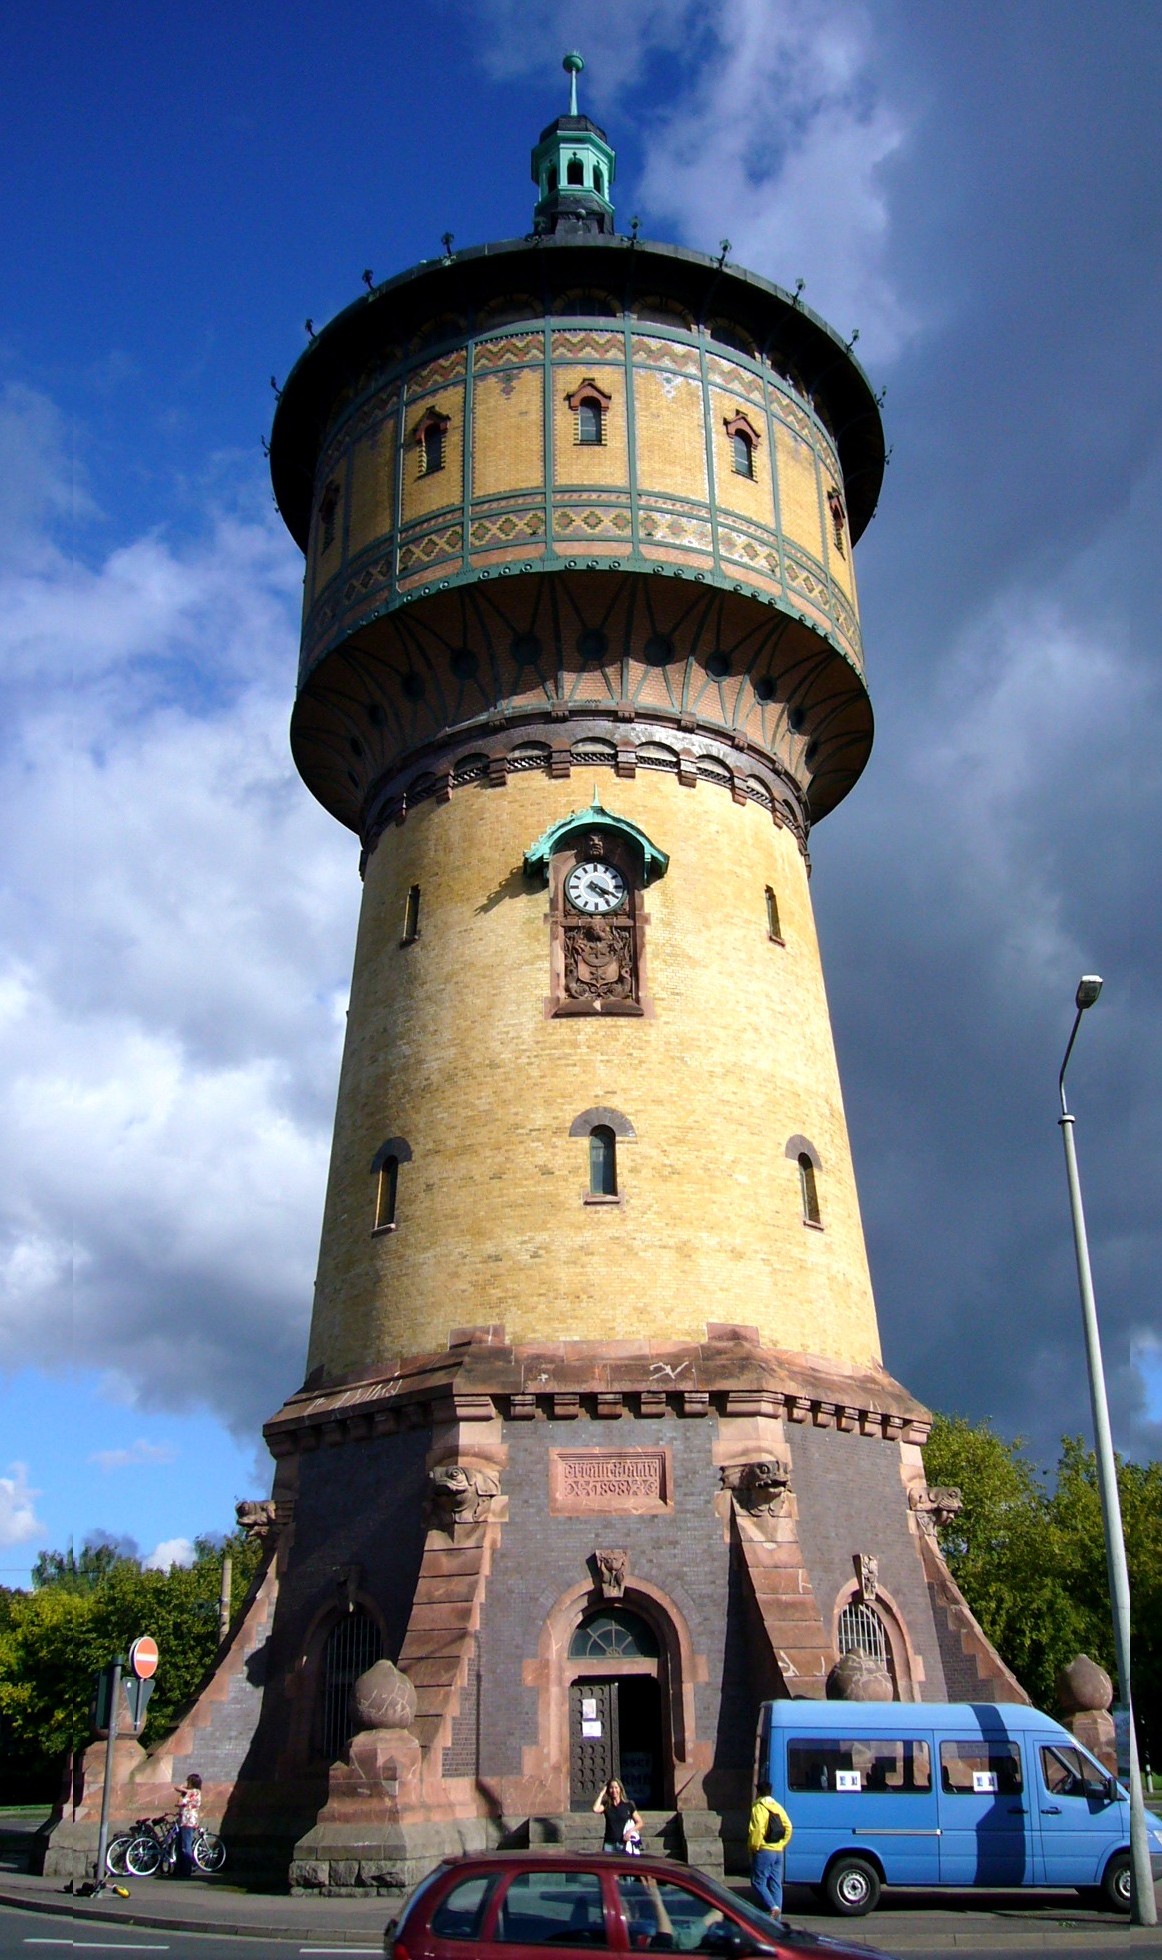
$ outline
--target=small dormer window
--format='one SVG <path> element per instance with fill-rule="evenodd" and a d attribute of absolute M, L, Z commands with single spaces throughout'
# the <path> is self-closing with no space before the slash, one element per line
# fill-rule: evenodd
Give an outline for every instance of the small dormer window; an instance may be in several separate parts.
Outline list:
<path fill-rule="evenodd" d="M 725 426 L 727 438 L 731 447 L 731 462 L 733 473 L 754 481 L 756 473 L 755 462 L 756 449 L 761 439 L 758 430 L 754 428 L 746 414 L 739 412 L 726 420 Z"/>
<path fill-rule="evenodd" d="M 575 442 L 581 446 L 602 446 L 605 441 L 605 418 L 612 398 L 589 377 L 566 397 L 566 404 L 574 414 Z"/>
<path fill-rule="evenodd" d="M 581 158 L 575 156 L 569 159 L 567 167 L 567 185 L 584 187 L 584 166 Z"/>
<path fill-rule="evenodd" d="M 332 548 L 335 541 L 336 521 L 340 500 L 340 492 L 338 484 L 332 480 L 327 485 L 320 500 L 319 511 L 320 533 L 320 552 L 324 554 Z"/>
<path fill-rule="evenodd" d="M 424 413 L 412 432 L 412 439 L 419 450 L 419 475 L 428 476 L 444 469 L 446 436 L 450 420 L 448 416 L 434 407 L 429 407 Z"/>

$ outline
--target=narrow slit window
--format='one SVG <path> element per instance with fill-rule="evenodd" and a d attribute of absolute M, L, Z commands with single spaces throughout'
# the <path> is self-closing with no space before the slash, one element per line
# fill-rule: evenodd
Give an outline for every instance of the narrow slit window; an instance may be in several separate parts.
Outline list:
<path fill-rule="evenodd" d="M 816 1173 L 816 1169 L 809 1156 L 804 1152 L 798 1155 L 798 1165 L 800 1176 L 803 1216 L 804 1222 L 816 1226 L 821 1224 L 821 1218 Z"/>
<path fill-rule="evenodd" d="M 445 430 L 433 421 L 423 431 L 423 474 L 428 475 L 441 471 L 444 467 L 445 445 Z"/>
<path fill-rule="evenodd" d="M 780 923 L 777 899 L 776 895 L 772 887 L 765 887 L 765 899 L 768 935 L 771 940 L 780 944 L 784 943 Z"/>
<path fill-rule="evenodd" d="M 406 898 L 402 939 L 401 944 L 405 946 L 412 944 L 419 936 L 421 889 L 418 884 L 410 887 Z"/>
<path fill-rule="evenodd" d="M 601 405 L 593 401 L 587 400 L 580 403 L 577 413 L 577 440 L 580 445 L 601 445 L 603 438 Z"/>
<path fill-rule="evenodd" d="M 399 1161 L 395 1156 L 388 1156 L 381 1165 L 377 1174 L 374 1231 L 378 1233 L 396 1230 L 396 1217 Z"/>
<path fill-rule="evenodd" d="M 576 156 L 569 160 L 567 167 L 567 185 L 572 186 L 584 186 L 584 168 L 582 160 Z"/>
<path fill-rule="evenodd" d="M 607 1125 L 598 1125 L 590 1132 L 590 1195 L 594 1197 L 613 1197 L 617 1196 L 616 1141 L 614 1130 Z"/>
<path fill-rule="evenodd" d="M 732 462 L 734 473 L 749 479 L 754 479 L 754 464 L 753 443 L 750 437 L 743 431 L 736 431 L 731 438 L 732 450 Z"/>
<path fill-rule="evenodd" d="M 337 513 L 339 508 L 340 496 L 338 485 L 332 482 L 328 485 L 323 494 L 319 508 L 321 530 L 320 539 L 320 552 L 325 553 L 333 547 L 335 541 Z"/>

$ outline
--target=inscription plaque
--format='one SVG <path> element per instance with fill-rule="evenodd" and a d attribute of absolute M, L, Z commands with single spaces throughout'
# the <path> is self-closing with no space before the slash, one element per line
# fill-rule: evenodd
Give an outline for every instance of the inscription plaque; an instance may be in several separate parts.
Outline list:
<path fill-rule="evenodd" d="M 613 1450 L 550 1450 L 550 1511 L 556 1515 L 631 1514 L 659 1514 L 672 1508 L 670 1454 L 665 1447 Z"/>

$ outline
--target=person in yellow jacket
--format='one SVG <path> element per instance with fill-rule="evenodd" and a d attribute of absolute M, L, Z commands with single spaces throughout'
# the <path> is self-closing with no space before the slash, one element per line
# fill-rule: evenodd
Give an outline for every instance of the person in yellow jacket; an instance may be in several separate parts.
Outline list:
<path fill-rule="evenodd" d="M 751 1810 L 748 1834 L 748 1848 L 751 1858 L 751 1885 L 761 1904 L 774 1917 L 780 1917 L 782 1908 L 784 1852 L 792 1836 L 793 1826 L 787 1813 L 773 1797 L 769 1782 L 759 1785 L 756 1800 Z"/>

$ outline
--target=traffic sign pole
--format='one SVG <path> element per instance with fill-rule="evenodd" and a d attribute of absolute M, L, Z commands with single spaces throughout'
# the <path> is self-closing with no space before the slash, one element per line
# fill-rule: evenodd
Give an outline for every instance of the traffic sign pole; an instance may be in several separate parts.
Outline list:
<path fill-rule="evenodd" d="M 112 1663 L 109 1724 L 107 1733 L 103 1788 L 96 1863 L 95 1880 L 98 1889 L 104 1885 L 108 1841 L 115 1744 L 120 1722 L 120 1705 L 122 1674 L 122 1662 L 119 1658 Z"/>

